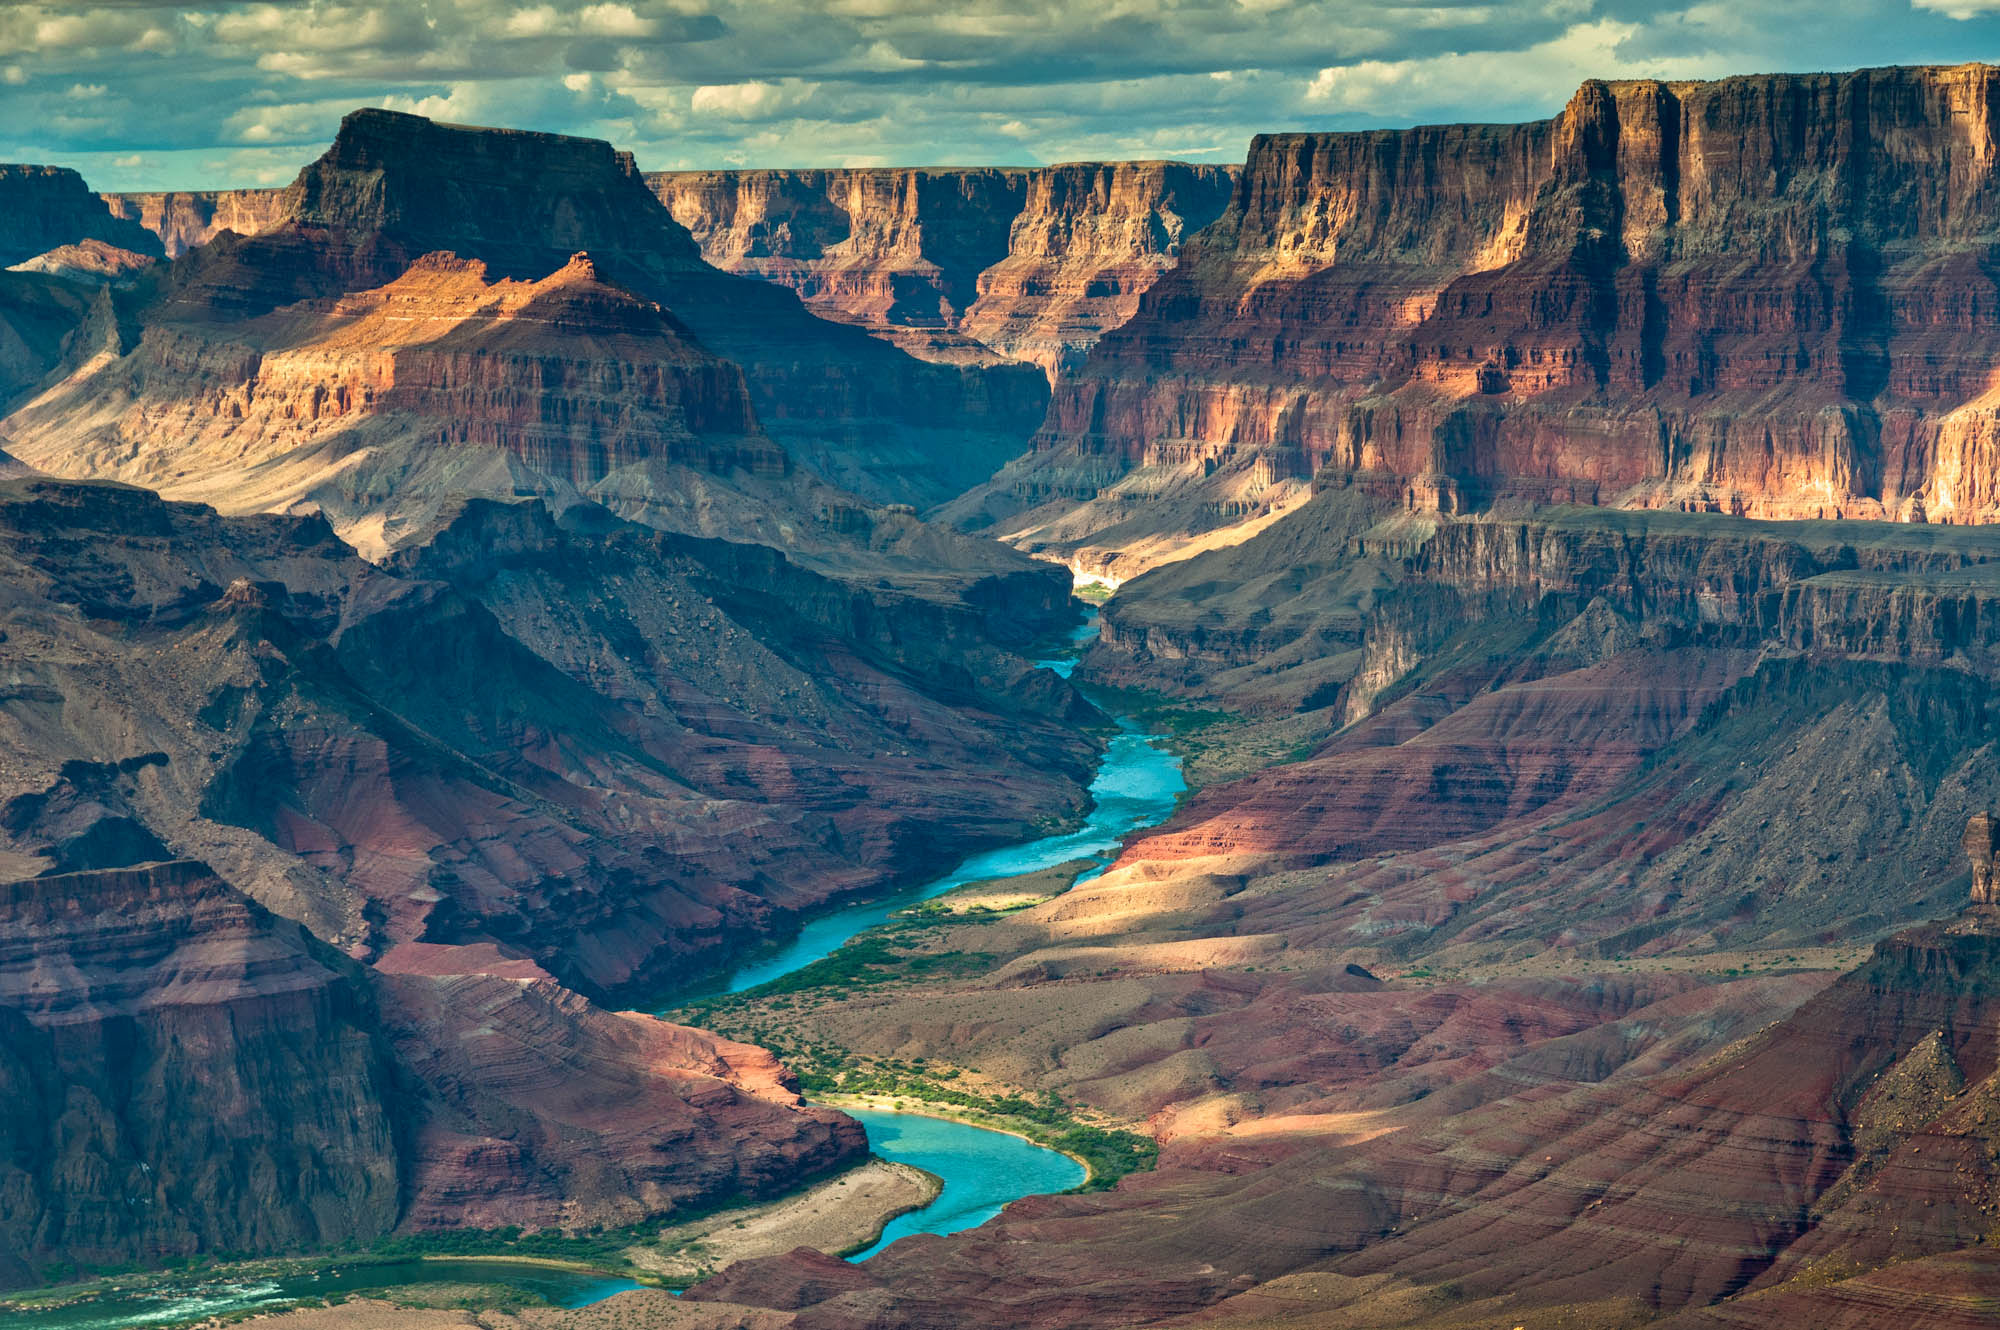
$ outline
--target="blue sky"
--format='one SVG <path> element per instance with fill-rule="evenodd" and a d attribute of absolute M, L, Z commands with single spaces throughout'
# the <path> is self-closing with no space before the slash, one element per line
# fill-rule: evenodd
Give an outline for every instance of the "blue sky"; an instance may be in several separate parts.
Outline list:
<path fill-rule="evenodd" d="M 1731 73 L 2000 59 L 2000 0 L 1725 0 L 1694 4 L 1583 0 L 1398 3 L 1388 0 L 674 0 L 466 0 L 462 3 L 177 3 L 18 4 L 0 0 L 0 160 L 72 164 L 104 190 L 282 184 L 323 148 L 346 110 L 380 104 L 452 120 L 597 135 L 634 150 L 645 169 L 740 166 L 1010 163 L 1148 156 L 1236 162 L 1253 132 L 1549 115 L 1585 77 L 1715 77 Z"/>

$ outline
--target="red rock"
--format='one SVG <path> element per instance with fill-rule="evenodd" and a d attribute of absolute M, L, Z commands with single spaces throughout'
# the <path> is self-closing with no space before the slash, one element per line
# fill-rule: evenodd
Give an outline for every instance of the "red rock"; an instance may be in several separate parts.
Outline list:
<path fill-rule="evenodd" d="M 862 1156 L 867 1142 L 859 1124 L 835 1110 L 804 1107 L 769 1053 L 639 1014 L 605 1012 L 548 980 L 521 980 L 489 974 L 404 974 L 379 979 L 383 1018 L 397 1055 L 429 1092 L 408 1125 L 417 1138 L 401 1225 L 411 1229 L 632 1223 L 691 1203 L 770 1195 Z"/>
<path fill-rule="evenodd" d="M 1141 293 L 1176 259 L 1181 243 L 1220 214 L 1235 183 L 1235 169 L 1168 162 L 1125 162 L 1016 169 L 859 168 L 826 170 L 667 172 L 647 176 L 648 182 L 716 266 L 787 285 L 825 317 L 856 323 L 926 358 L 950 360 L 977 356 L 981 347 L 1040 364 L 1052 377 L 1078 363 L 1095 338 L 1129 318 Z"/>
<path fill-rule="evenodd" d="M 225 229 L 244 236 L 255 235 L 282 223 L 284 191 L 277 189 L 240 189 L 236 190 L 108 193 L 101 196 L 113 217 L 135 222 L 158 237 L 168 259 L 176 258 L 209 242 Z"/>
<path fill-rule="evenodd" d="M 854 1264 L 809 1247 L 800 1247 L 782 1256 L 735 1262 L 719 1273 L 690 1287 L 684 1296 L 694 1302 L 711 1301 L 781 1310 L 796 1310 L 822 1302 L 843 1293 L 880 1289 L 881 1284 L 864 1265 Z"/>
<path fill-rule="evenodd" d="M 1144 533 L 1174 540 L 1261 513 L 1303 477 L 1351 479 L 1412 508 L 1457 511 L 1509 497 L 1800 518 L 1864 516 L 1978 522 L 2000 514 L 1983 478 L 1994 430 L 1981 346 L 1993 341 L 1991 280 L 1964 255 L 1963 242 L 1990 229 L 2000 196 L 1990 164 L 1993 66 L 1970 65 L 1682 83 L 1586 83 L 1558 118 L 1533 124 L 1259 136 L 1232 206 L 1058 391 L 1036 451 L 994 482 L 1036 513 L 1010 520 L 1011 539 L 1103 563 Z M 1176 511 L 1146 498 L 1185 477 L 1191 498 Z"/>
<path fill-rule="evenodd" d="M 52 1265 L 146 1263 L 197 1255 L 278 1252 L 372 1239 L 392 1230 L 623 1223 L 739 1194 L 764 1195 L 860 1156 L 866 1145 L 860 1126 L 831 1109 L 805 1109 L 768 1053 L 639 1015 L 607 1013 L 545 979 L 466 973 L 487 966 L 483 948 L 429 948 L 397 974 L 363 971 L 193 863 L 178 861 L 20 880 L 0 887 L 0 1079 L 11 1107 L 0 1119 L 0 1287 L 43 1283 Z"/>

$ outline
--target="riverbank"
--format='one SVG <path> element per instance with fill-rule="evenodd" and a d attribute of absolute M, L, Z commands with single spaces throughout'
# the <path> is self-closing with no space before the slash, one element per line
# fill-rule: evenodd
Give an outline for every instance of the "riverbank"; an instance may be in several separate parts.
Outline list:
<path fill-rule="evenodd" d="M 894 1219 L 924 1209 L 937 1199 L 946 1184 L 938 1175 L 907 1164 L 876 1158 L 799 1193 L 776 1201 L 719 1211 L 685 1224 L 665 1227 L 653 1241 L 628 1248 L 626 1254 L 635 1268 L 646 1271 L 667 1287 L 685 1287 L 739 1260 L 784 1254 L 803 1245 L 840 1258 L 874 1245 Z"/>

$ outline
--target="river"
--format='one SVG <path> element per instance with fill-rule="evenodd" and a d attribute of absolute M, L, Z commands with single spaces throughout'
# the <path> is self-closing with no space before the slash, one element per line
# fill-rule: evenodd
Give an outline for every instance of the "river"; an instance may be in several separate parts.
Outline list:
<path fill-rule="evenodd" d="M 1082 825 L 1073 831 L 981 853 L 962 862 L 949 873 L 921 887 L 884 900 L 854 904 L 808 920 L 794 938 L 769 955 L 745 965 L 730 975 L 725 989 L 733 994 L 753 989 L 828 956 L 862 932 L 887 922 L 898 910 L 973 882 L 1033 872 L 1086 858 L 1104 865 L 1130 833 L 1162 821 L 1172 812 L 1185 788 L 1180 759 L 1159 747 L 1159 736 L 1147 734 L 1128 720 L 1117 717 L 1120 731 L 1110 742 L 1090 785 L 1093 806 Z M 1068 636 L 1060 653 L 1036 663 L 1068 677 L 1080 652 L 1097 633 L 1096 611 L 1090 610 L 1083 627 Z"/>
<path fill-rule="evenodd" d="M 841 908 L 809 921 L 789 944 L 732 974 L 727 991 L 742 992 L 818 960 L 910 905 L 974 881 L 1036 871 L 1081 859 L 1106 865 L 1127 834 L 1165 819 L 1185 789 L 1180 760 L 1159 747 L 1159 739 L 1122 718 L 1090 785 L 1093 807 L 1082 825 L 1073 831 L 975 855 L 931 883 L 888 899 Z M 323 1271 L 265 1279 L 189 1280 L 40 1312 L 0 1314 L 4 1330 L 110 1330 L 175 1324 L 349 1292 L 455 1282 L 501 1283 L 566 1307 L 584 1306 L 641 1285 L 627 1279 L 524 1262 L 430 1260 L 329 1267 Z M 1074 1159 L 1012 1135 L 917 1113 L 853 1110 L 876 1154 L 925 1169 L 943 1179 L 943 1190 L 928 1206 L 892 1220 L 876 1244 L 850 1258 L 863 1261 L 899 1238 L 917 1233 L 949 1234 L 984 1223 L 1014 1199 L 1070 1189 L 1085 1180 L 1086 1170 Z M 1059 653 L 1038 663 L 1068 677 L 1077 656 L 1096 632 L 1095 610 L 1067 640 Z"/>

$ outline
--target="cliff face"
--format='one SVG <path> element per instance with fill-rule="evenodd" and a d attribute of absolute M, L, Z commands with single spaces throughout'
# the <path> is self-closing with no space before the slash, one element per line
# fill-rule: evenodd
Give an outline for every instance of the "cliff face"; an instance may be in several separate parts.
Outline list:
<path fill-rule="evenodd" d="M 185 413 L 210 414 L 213 394 L 242 396 L 270 345 L 250 326 L 292 305 L 282 347 L 300 362 L 352 354 L 354 344 L 314 347 L 311 313 L 341 317 L 340 298 L 388 288 L 428 254 L 447 253 L 483 265 L 488 278 L 542 283 L 586 251 L 602 284 L 663 308 L 675 335 L 741 370 L 739 386 L 686 392 L 733 393 L 749 401 L 729 409 L 735 434 L 759 427 L 807 469 L 870 500 L 930 506 L 976 483 L 1023 447 L 1046 406 L 1046 384 L 1027 366 L 926 364 L 854 329 L 816 318 L 784 289 L 715 270 L 641 180 L 629 156 L 602 142 L 552 135 L 446 126 L 382 110 L 348 116 L 334 145 L 271 203 L 276 218 L 252 236 L 225 236 L 186 255 L 161 293 L 133 315 L 139 327 L 167 342 L 84 365 L 16 434 L 49 430 L 48 455 L 70 474 L 110 474 L 94 460 L 98 443 L 143 469 L 154 450 L 149 434 L 183 430 Z M 290 502 L 309 493 L 308 475 L 261 475 L 246 485 L 245 462 L 218 455 L 173 463 L 184 492 L 240 493 L 256 508 Z M 576 439 L 567 454 L 542 458 L 557 479 L 603 473 L 606 459 L 647 447 L 617 439 L 632 423 L 577 421 L 576 432 L 614 436 L 606 448 Z M 278 401 L 292 392 L 282 381 L 264 398 L 297 427 L 269 441 L 269 452 L 303 456 L 329 431 L 324 406 Z M 310 474 L 323 476 L 372 460 L 364 439 L 347 437 L 323 449 Z M 564 385 L 524 389 L 518 412 L 547 422 L 565 417 Z M 526 311 L 510 338 L 517 354 L 563 352 L 555 346 L 530 348 L 537 325 L 555 341 L 567 325 Z M 440 307 L 430 318 L 483 320 L 476 291 L 455 314 Z M 642 392 L 657 375 L 628 366 L 610 376 Z M 109 412 L 108 402 L 137 391 L 139 410 Z M 427 426 L 451 434 L 458 417 L 450 412 Z M 471 452 L 482 431 L 476 428 L 455 443 Z M 73 425 L 90 439 L 60 438 Z"/>
<path fill-rule="evenodd" d="M 53 389 L 12 416 L 8 434 L 24 459 L 50 470 L 114 477 L 234 511 L 279 508 L 300 500 L 316 503 L 358 546 L 375 554 L 424 530 L 453 492 L 478 488 L 481 464 L 498 473 L 488 484 L 505 492 L 528 484 L 571 499 L 620 468 L 653 460 L 724 476 L 738 470 L 782 479 L 791 470 L 786 454 L 760 432 L 740 368 L 711 354 L 659 306 L 604 282 L 586 254 L 538 281 L 489 280 L 484 264 L 437 254 L 423 257 L 386 285 L 219 326 L 160 321 L 145 329 L 133 350 Z"/>
<path fill-rule="evenodd" d="M 163 252 L 159 239 L 145 228 L 113 212 L 100 197 L 91 192 L 81 176 L 68 168 L 0 163 L 0 268 L 10 267 L 61 246 L 91 239 L 142 254 L 157 256 Z"/>
<path fill-rule="evenodd" d="M 1457 511 L 1506 496 L 1794 518 L 1859 516 L 1977 522 L 2000 516 L 1990 476 L 1993 276 L 1987 253 L 2000 226 L 1992 131 L 2000 70 L 1974 65 L 1685 83 L 1587 83 L 1554 121 L 1257 138 L 1232 206 L 1059 390 L 1035 453 L 999 479 L 1018 504 L 1048 506 L 1013 523 L 1015 539 L 1109 558 L 1112 526 L 1175 486 L 1215 501 L 1199 516 L 1162 511 L 1153 524 L 1180 541 L 1285 501 L 1284 485 L 1314 476 L 1354 481 L 1409 507 Z"/>
<path fill-rule="evenodd" d="M 803 1108 L 766 1053 L 644 1017 L 600 1011 L 520 960 L 493 966 L 492 948 L 414 947 L 378 972 L 350 963 L 290 921 L 274 917 L 197 862 L 169 861 L 21 879 L 0 887 L 0 1082 L 8 1097 L 0 1172 L 0 1285 L 33 1285 L 66 1270 L 223 1253 L 269 1253 L 369 1240 L 393 1230 L 624 1222 L 734 1195 L 763 1195 L 858 1156 L 866 1147 L 858 1125 L 829 1110 Z"/>
<path fill-rule="evenodd" d="M 1176 261 L 1182 242 L 1222 213 L 1234 186 L 1235 169 L 1168 162 L 1126 162 L 1021 168 L 665 172 L 647 176 L 648 182 L 716 266 L 789 286 L 823 316 L 857 324 L 931 359 L 964 359 L 987 347 L 1003 356 L 1038 363 L 1053 377 L 1078 361 L 1097 336 L 1129 319 L 1141 293 Z"/>
<path fill-rule="evenodd" d="M 157 237 L 167 258 L 176 258 L 214 239 L 224 229 L 249 237 L 275 227 L 285 220 L 284 191 L 276 189 L 243 189 L 239 190 L 132 193 L 108 193 L 101 196 L 113 217 L 136 223 Z"/>
<path fill-rule="evenodd" d="M 390 1065 L 371 1035 L 368 998 L 297 925 L 271 917 L 196 863 L 167 863 L 15 881 L 0 890 L 0 1081 L 11 1107 L 0 1127 L 8 1146 L 0 1172 L 0 1283 L 35 1283 L 49 1260 L 95 1264 L 223 1250 L 265 1250 L 380 1235 L 397 1222 L 400 1163 Z"/>

